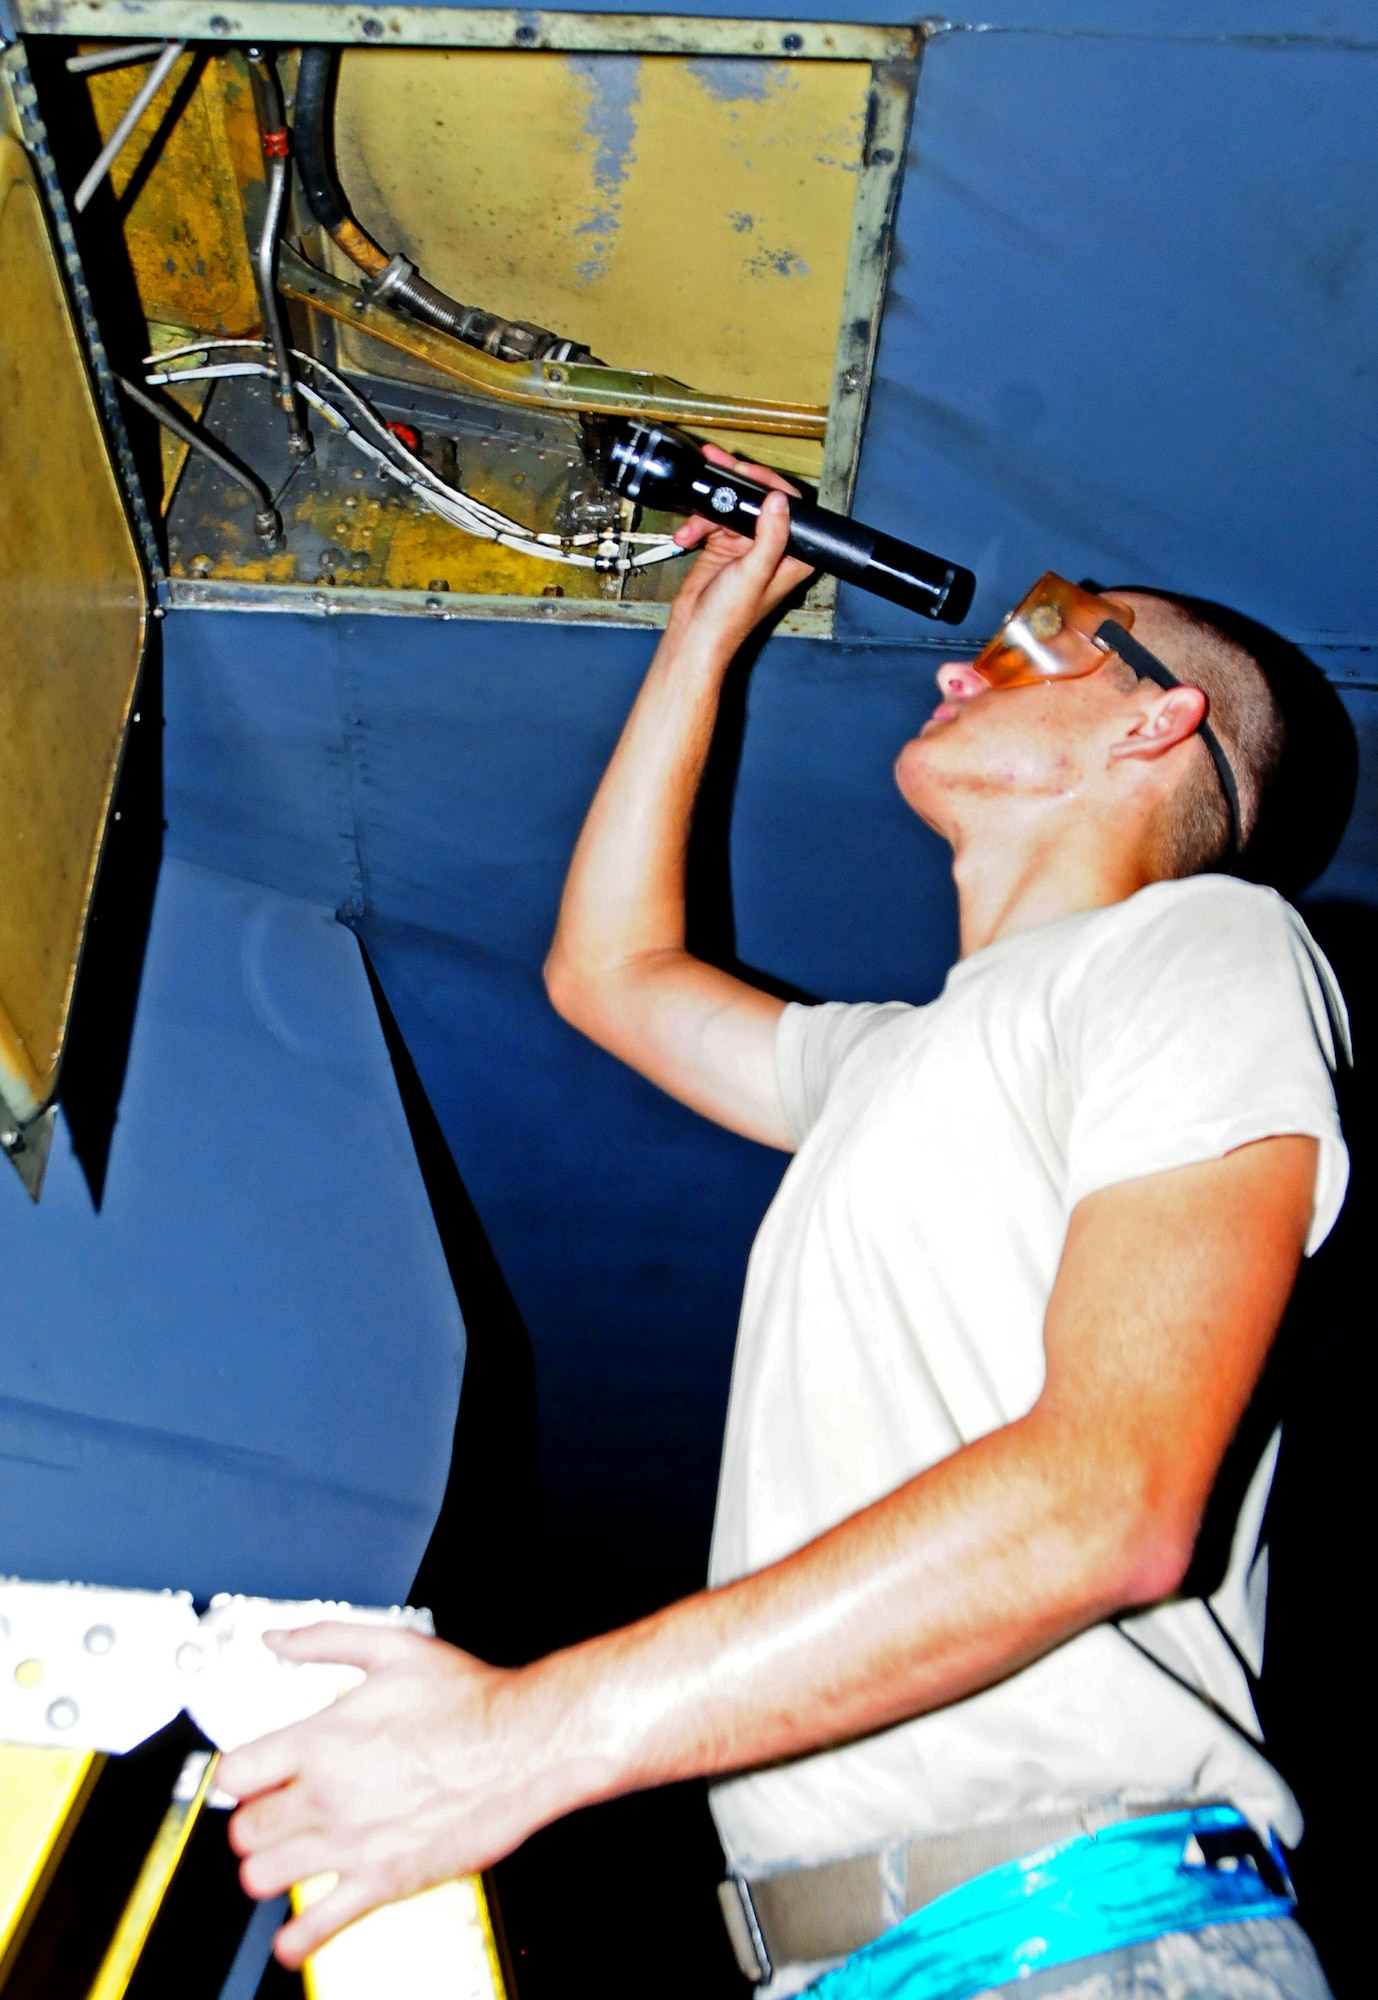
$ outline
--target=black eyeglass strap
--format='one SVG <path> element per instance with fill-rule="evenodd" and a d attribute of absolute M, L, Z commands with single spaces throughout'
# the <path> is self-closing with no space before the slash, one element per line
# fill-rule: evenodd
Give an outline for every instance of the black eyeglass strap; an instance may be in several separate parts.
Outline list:
<path fill-rule="evenodd" d="M 1095 639 L 1114 652 L 1141 678 L 1148 678 L 1166 690 L 1186 685 L 1171 670 L 1116 621 L 1106 620 L 1096 629 Z M 1227 806 L 1230 823 L 1230 842 L 1226 859 L 1233 859 L 1240 853 L 1242 837 L 1238 791 L 1233 771 L 1209 722 L 1203 719 L 1197 730 L 1213 762 Z"/>

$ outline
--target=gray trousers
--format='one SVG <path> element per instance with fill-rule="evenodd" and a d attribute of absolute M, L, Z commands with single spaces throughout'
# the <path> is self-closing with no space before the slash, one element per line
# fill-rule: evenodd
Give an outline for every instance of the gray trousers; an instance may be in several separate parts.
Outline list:
<path fill-rule="evenodd" d="M 1286 1918 L 1246 1920 L 1185 1932 L 1170 1933 L 1148 1942 L 1090 1956 L 987 1991 L 991 2000 L 997 1995 L 1015 2000 L 1141 2000 L 1332 2000 L 1331 1990 L 1310 1941 L 1295 1921 Z"/>

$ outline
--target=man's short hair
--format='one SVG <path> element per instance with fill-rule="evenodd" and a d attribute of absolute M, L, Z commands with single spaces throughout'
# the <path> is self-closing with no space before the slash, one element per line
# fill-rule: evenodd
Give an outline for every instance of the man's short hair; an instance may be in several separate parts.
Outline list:
<path fill-rule="evenodd" d="M 1322 872 L 1338 846 L 1351 811 L 1358 775 L 1357 740 L 1343 704 L 1318 667 L 1298 647 L 1249 617 L 1210 601 L 1153 587 L 1124 584 L 1115 588 L 1154 599 L 1169 610 L 1179 642 L 1167 663 L 1183 679 L 1206 693 L 1211 724 L 1234 771 L 1240 794 L 1243 846 L 1230 871 L 1295 896 Z M 1204 872 L 1223 864 L 1229 844 L 1229 817 L 1213 765 L 1202 755 L 1179 795 L 1165 831 L 1164 871 L 1175 877 Z"/>

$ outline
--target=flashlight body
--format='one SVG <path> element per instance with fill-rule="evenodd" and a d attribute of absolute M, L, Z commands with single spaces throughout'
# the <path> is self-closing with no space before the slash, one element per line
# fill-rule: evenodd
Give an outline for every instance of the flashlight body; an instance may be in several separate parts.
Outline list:
<path fill-rule="evenodd" d="M 789 553 L 808 564 L 928 618 L 958 625 L 970 608 L 976 580 L 972 571 L 791 494 Z M 695 441 L 675 430 L 629 419 L 603 433 L 600 467 L 606 484 L 623 497 L 657 510 L 699 515 L 746 536 L 753 536 L 768 489 L 738 473 L 708 463 Z"/>

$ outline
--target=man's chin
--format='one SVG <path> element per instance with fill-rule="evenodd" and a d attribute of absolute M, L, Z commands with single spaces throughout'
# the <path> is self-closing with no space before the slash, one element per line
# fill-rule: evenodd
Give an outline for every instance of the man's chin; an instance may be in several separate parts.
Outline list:
<path fill-rule="evenodd" d="M 911 808 L 922 815 L 924 810 L 921 802 L 931 788 L 925 753 L 925 739 L 931 726 L 927 723 L 918 736 L 906 742 L 896 758 L 893 768 L 894 779 L 900 794 Z"/>

